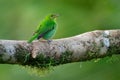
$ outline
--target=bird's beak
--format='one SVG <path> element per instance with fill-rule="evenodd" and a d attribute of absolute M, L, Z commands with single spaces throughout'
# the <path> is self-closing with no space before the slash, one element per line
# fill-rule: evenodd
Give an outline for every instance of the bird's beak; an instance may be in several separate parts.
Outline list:
<path fill-rule="evenodd" d="M 55 18 L 59 17 L 59 14 L 57 14 L 54 16 Z"/>

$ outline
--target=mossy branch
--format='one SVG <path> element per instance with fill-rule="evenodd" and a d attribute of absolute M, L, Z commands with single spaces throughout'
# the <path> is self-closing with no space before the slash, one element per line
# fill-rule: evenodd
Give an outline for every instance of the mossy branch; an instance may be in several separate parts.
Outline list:
<path fill-rule="evenodd" d="M 72 37 L 60 39 L 53 40 L 49 45 L 47 42 L 48 41 L 35 41 L 30 44 L 25 41 L 6 40 L 0 40 L 0 63 L 3 64 L 3 63 L 8 64 L 16 64 L 27 65 L 35 67 L 44 67 L 55 66 L 61 64 L 84 61 L 96 58 L 100 58 L 113 55 L 114 54 L 120 54 L 120 31 L 119 29 L 117 30 L 100 30 L 89 32 Z"/>

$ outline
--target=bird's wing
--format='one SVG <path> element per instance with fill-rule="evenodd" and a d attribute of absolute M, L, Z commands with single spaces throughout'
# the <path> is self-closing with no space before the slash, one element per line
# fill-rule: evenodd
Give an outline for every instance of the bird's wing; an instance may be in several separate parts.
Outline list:
<path fill-rule="evenodd" d="M 39 32 L 39 31 L 41 27 L 41 25 L 39 25 L 39 27 L 33 32 L 33 36 L 34 35 Z"/>
<path fill-rule="evenodd" d="M 45 35 L 47 33 L 55 28 L 55 25 L 51 25 L 53 26 L 48 26 L 45 28 L 44 26 L 42 29 L 42 26 L 38 37 L 36 38 L 39 39 Z"/>

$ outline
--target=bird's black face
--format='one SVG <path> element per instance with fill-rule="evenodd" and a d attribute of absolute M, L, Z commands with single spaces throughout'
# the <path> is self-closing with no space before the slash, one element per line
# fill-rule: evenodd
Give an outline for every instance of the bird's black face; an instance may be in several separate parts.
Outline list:
<path fill-rule="evenodd" d="M 50 17 L 52 19 L 54 19 L 58 17 L 60 15 L 56 14 L 51 14 Z"/>

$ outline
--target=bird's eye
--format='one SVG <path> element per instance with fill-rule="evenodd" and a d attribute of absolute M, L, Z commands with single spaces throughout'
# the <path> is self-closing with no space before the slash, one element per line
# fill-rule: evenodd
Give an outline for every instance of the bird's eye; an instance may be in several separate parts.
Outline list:
<path fill-rule="evenodd" d="M 54 15 L 51 15 L 51 17 L 54 17 Z"/>

